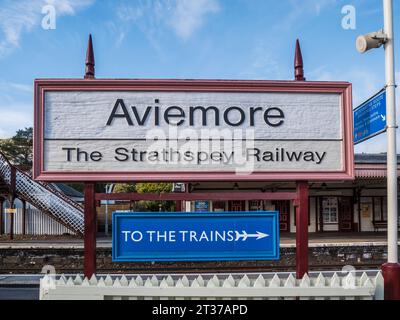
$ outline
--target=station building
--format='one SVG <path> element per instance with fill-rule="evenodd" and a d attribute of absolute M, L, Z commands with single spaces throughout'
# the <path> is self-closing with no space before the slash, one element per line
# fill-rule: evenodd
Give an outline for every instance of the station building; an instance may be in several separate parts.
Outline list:
<path fill-rule="evenodd" d="M 338 181 L 334 182 L 324 181 L 309 183 L 309 226 L 308 231 L 312 233 L 331 232 L 365 232 L 386 231 L 387 223 L 386 170 L 386 154 L 355 154 L 355 181 Z M 295 208 L 291 200 L 248 200 L 212 201 L 205 199 L 201 201 L 182 201 L 181 206 L 183 211 L 191 212 L 212 211 L 210 212 L 241 211 L 276 210 L 280 212 L 280 231 L 282 235 L 296 232 Z M 254 194 L 260 192 L 295 192 L 296 186 L 294 181 L 276 181 L 272 182 L 193 182 L 186 185 L 186 192 L 197 193 L 210 193 L 227 192 L 236 193 L 250 192 Z M 102 205 L 97 207 L 98 221 L 98 232 L 103 232 L 105 225 L 105 214 L 108 213 L 109 230 L 111 230 L 111 216 L 113 211 L 143 211 L 144 208 L 137 204 L 125 201 L 111 201 L 107 208 L 102 200 Z M 52 185 L 58 190 L 73 201 L 79 203 L 83 203 L 83 195 L 67 185 L 58 183 Z M 4 212 L 8 201 L 1 201 L 0 220 L 0 233 L 6 233 L 9 228 L 7 222 L 9 216 Z M 17 199 L 16 203 L 17 210 L 22 210 L 22 203 Z M 15 218 L 16 231 L 22 220 Z M 27 203 L 27 208 L 34 208 L 36 203 Z M 4 187 L 4 198 L 8 192 Z"/>
<path fill-rule="evenodd" d="M 323 182 L 309 182 L 309 232 L 362 232 L 385 231 L 387 226 L 386 169 L 386 154 L 355 154 L 355 181 Z M 209 211 L 215 212 L 236 211 L 278 210 L 280 214 L 280 233 L 296 233 L 295 209 L 291 200 L 276 201 L 264 200 L 208 201 L 206 198 L 202 201 L 191 201 L 185 203 L 185 209 L 190 212 Z M 296 188 L 294 181 L 282 181 L 280 182 L 210 182 L 192 183 L 188 185 L 189 192 L 233 192 L 294 192 Z"/>

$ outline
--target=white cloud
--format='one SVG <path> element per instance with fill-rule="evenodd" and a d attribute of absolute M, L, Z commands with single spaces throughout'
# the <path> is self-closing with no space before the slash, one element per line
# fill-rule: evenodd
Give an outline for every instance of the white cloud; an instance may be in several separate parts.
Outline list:
<path fill-rule="evenodd" d="M 84 8 L 92 4 L 96 0 L 17 0 L 5 0 L 0 9 L 0 57 L 7 55 L 20 46 L 21 38 L 23 34 L 31 31 L 36 27 L 40 25 L 43 15 L 41 12 L 43 6 L 49 4 L 53 5 L 56 10 L 56 18 L 60 17 L 64 15 L 74 15 L 77 10 Z"/>
<path fill-rule="evenodd" d="M 9 138 L 15 135 L 15 134 L 18 129 L 22 129 L 33 125 L 33 117 L 29 112 L 25 111 L 31 109 L 31 106 L 24 106 L 10 105 L 6 107 L 0 107 L 0 115 L 1 113 L 0 122 L 0 139 Z"/>
<path fill-rule="evenodd" d="M 284 79 L 286 76 L 286 72 L 282 68 L 279 62 L 279 58 L 277 52 L 274 47 L 270 39 L 257 39 L 253 46 L 251 46 L 251 51 L 250 55 L 249 62 L 244 69 L 239 73 L 239 77 L 243 78 L 252 79 Z"/>
<path fill-rule="evenodd" d="M 143 32 L 151 43 L 157 47 L 157 40 L 165 29 L 171 29 L 179 39 L 187 40 L 204 25 L 207 16 L 212 13 L 217 13 L 220 9 L 219 5 L 217 0 L 142 0 L 133 2 L 126 2 L 119 5 L 116 10 L 117 17 L 128 26 L 133 23 Z M 124 37 L 128 28 L 121 28 L 119 39 Z"/>
<path fill-rule="evenodd" d="M 309 73 L 309 79 L 315 81 L 343 81 L 343 80 L 351 82 L 353 86 L 353 102 L 355 106 L 361 103 L 371 96 L 375 93 L 382 89 L 384 83 L 384 79 L 380 77 L 375 73 L 368 70 L 354 67 L 344 72 L 339 71 L 333 71 L 329 70 L 326 66 L 322 66 L 310 72 Z"/>
<path fill-rule="evenodd" d="M 168 23 L 173 29 L 178 36 L 184 39 L 189 38 L 195 31 L 201 27 L 204 22 L 205 16 L 210 13 L 215 13 L 219 11 L 218 3 L 214 0 L 199 0 L 195 1 L 191 0 L 176 0 L 176 7 L 172 11 L 172 15 L 168 18 Z"/>
<path fill-rule="evenodd" d="M 33 93 L 33 84 L 30 85 L 17 83 L 7 82 L 5 80 L 1 80 L 0 78 L 0 95 L 2 91 L 3 92 L 9 92 L 11 89 L 13 92 L 28 93 Z"/>
<path fill-rule="evenodd" d="M 33 125 L 32 104 L 28 102 L 31 101 L 33 93 L 33 84 L 25 84 L 10 82 L 0 79 L 0 139 L 13 137 L 18 129 L 22 129 Z"/>
<path fill-rule="evenodd" d="M 338 0 L 290 0 L 291 9 L 285 16 L 281 18 L 279 23 L 274 26 L 274 29 L 280 31 L 284 30 L 285 31 L 293 29 L 294 25 L 300 21 L 304 21 L 306 16 L 319 16 L 321 12 L 327 8 L 336 4 Z"/>
<path fill-rule="evenodd" d="M 312 0 L 304 1 L 305 5 L 312 6 L 316 15 L 319 15 L 321 11 L 327 7 L 334 5 L 337 3 L 337 0 L 320 0 L 316 1 Z"/>

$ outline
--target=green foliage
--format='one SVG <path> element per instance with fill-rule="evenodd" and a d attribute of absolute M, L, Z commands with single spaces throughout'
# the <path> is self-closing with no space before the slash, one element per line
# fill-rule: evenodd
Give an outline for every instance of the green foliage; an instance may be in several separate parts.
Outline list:
<path fill-rule="evenodd" d="M 135 184 L 133 183 L 117 183 L 119 184 L 115 184 L 113 189 L 113 193 L 126 193 L 135 192 Z"/>
<path fill-rule="evenodd" d="M 137 183 L 136 186 L 136 191 L 139 193 L 160 193 L 171 192 L 172 190 L 172 183 Z"/>
<path fill-rule="evenodd" d="M 33 150 L 32 152 L 33 144 L 33 128 L 31 127 L 16 131 L 16 135 L 9 139 L 4 139 L 0 141 L 0 151 L 3 152 L 10 162 L 18 167 L 23 170 L 30 170 L 32 166 L 32 158 Z"/>
<path fill-rule="evenodd" d="M 139 193 L 167 193 L 172 191 L 172 183 L 136 183 L 136 191 Z M 173 211 L 175 207 L 175 203 L 172 201 L 139 201 L 139 206 L 145 207 L 145 210 L 150 211 L 156 212 L 161 211 Z"/>

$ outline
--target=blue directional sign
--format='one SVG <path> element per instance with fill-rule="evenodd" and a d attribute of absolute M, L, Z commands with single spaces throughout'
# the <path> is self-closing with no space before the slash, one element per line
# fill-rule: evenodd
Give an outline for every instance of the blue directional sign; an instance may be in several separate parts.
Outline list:
<path fill-rule="evenodd" d="M 386 91 L 382 91 L 377 94 L 362 104 L 354 110 L 354 143 L 356 144 L 368 139 L 385 131 L 386 129 Z"/>
<path fill-rule="evenodd" d="M 206 201 L 203 200 L 199 201 L 195 201 L 195 211 L 198 212 L 205 212 L 209 211 L 209 201 Z"/>
<path fill-rule="evenodd" d="M 116 262 L 149 261 L 191 261 L 234 260 L 279 260 L 279 214 L 275 211 L 257 211 L 258 212 L 190 213 L 173 213 L 169 212 L 159 213 L 113 212 L 112 253 L 112 260 Z"/>

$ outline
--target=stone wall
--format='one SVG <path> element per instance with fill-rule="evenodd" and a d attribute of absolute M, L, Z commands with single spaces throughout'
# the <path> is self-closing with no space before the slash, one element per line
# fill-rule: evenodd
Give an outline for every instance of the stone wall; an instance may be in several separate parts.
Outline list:
<path fill-rule="evenodd" d="M 97 253 L 97 260 L 98 272 L 162 273 L 181 272 L 244 272 L 295 271 L 295 248 L 281 248 L 281 259 L 277 261 L 236 261 L 192 262 L 149 262 L 127 263 L 111 263 L 111 248 L 98 248 Z M 46 249 L 26 249 L 11 248 L 0 250 L 0 273 L 12 272 L 27 273 L 39 273 L 44 265 L 53 265 L 57 273 L 82 272 L 83 268 L 83 249 L 52 248 Z M 387 256 L 386 246 L 326 246 L 309 248 L 309 258 L 310 270 L 324 270 L 331 269 L 340 270 L 342 266 L 351 265 L 357 268 L 375 268 L 386 262 Z"/>

